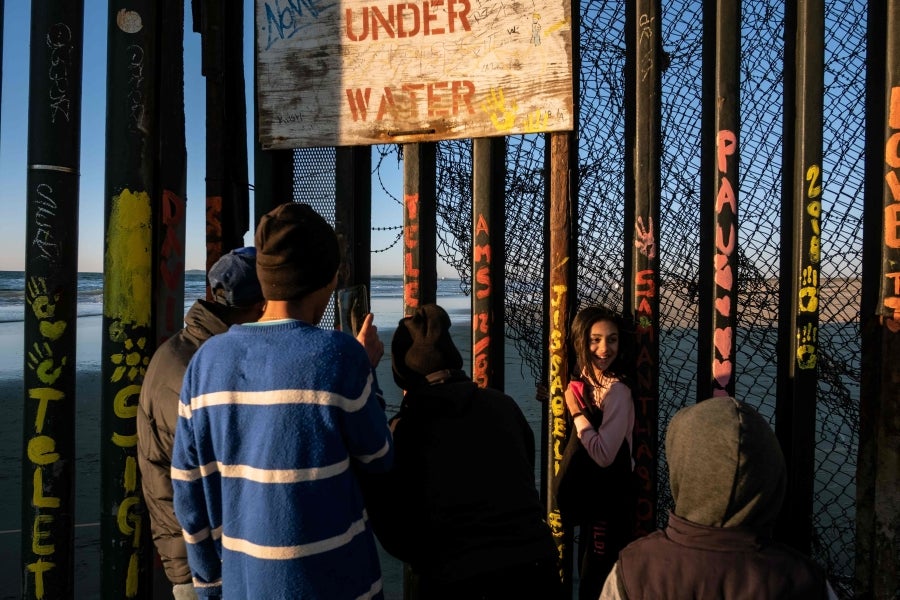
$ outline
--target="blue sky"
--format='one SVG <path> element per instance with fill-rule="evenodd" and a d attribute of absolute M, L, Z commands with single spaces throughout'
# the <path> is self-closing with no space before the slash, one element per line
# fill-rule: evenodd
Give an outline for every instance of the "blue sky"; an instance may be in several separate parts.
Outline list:
<path fill-rule="evenodd" d="M 29 73 L 28 68 L 31 2 L 5 2 L 3 53 L 2 110 L 0 125 L 0 200 L 3 217 L 0 222 L 0 270 L 24 270 L 25 259 L 27 122 Z M 82 145 L 79 208 L 79 271 L 102 271 L 104 227 L 104 148 L 106 124 L 106 95 L 105 84 L 108 8 L 107 0 L 85 0 L 83 75 Z M 185 76 L 187 163 L 186 269 L 203 269 L 205 262 L 205 82 L 200 69 L 200 35 L 193 32 L 189 0 L 185 0 Z M 402 221 L 402 206 L 385 196 L 378 185 L 373 185 L 373 227 L 398 226 Z M 397 244 L 391 250 L 373 254 L 373 275 L 402 274 L 401 246 Z M 243 0 L 245 4 L 245 51 L 246 81 L 251 95 L 253 54 L 252 23 L 253 0 Z M 382 248 L 393 242 L 396 232 L 373 231 L 373 250 Z M 398 169 L 394 196 L 402 196 L 402 181 Z M 245 243 L 252 244 L 252 232 L 247 232 Z M 252 111 L 252 97 L 248 95 L 247 104 Z M 249 173 L 252 182 L 254 172 L 250 166 Z M 253 194 L 251 189 L 251 220 Z M 251 126 L 247 136 L 253 135 Z"/>

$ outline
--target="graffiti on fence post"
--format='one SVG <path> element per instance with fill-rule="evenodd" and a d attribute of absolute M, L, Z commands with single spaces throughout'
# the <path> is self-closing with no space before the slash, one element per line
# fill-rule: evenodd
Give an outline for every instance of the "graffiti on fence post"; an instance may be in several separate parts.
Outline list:
<path fill-rule="evenodd" d="M 655 438 L 656 386 L 653 378 L 658 366 L 651 350 L 656 344 L 656 332 L 654 326 L 654 308 L 656 295 L 654 269 L 645 269 L 636 273 L 635 296 L 637 300 L 636 315 L 636 340 L 639 353 L 636 360 L 637 396 L 635 425 L 633 433 L 635 447 L 634 456 L 636 473 L 640 482 L 635 533 L 639 536 L 647 535 L 655 529 L 655 482 L 653 470 L 655 466 L 654 454 L 652 447 Z"/>
<path fill-rule="evenodd" d="M 37 402 L 33 434 L 27 441 L 26 448 L 28 460 L 34 468 L 32 480 L 32 504 L 34 515 L 31 532 L 31 552 L 37 559 L 24 565 L 34 578 L 33 585 L 25 588 L 33 589 L 35 598 L 45 598 L 44 574 L 57 567 L 56 544 L 55 510 L 61 507 L 61 498 L 44 494 L 55 485 L 51 476 L 45 484 L 44 469 L 54 470 L 58 460 L 69 461 L 71 457 L 62 457 L 57 450 L 57 444 L 52 431 L 45 432 L 44 427 L 49 418 L 54 421 L 53 403 L 67 401 L 65 389 L 56 384 L 64 369 L 75 367 L 66 354 L 65 344 L 56 345 L 68 327 L 67 321 L 57 318 L 56 309 L 60 294 L 49 292 L 45 277 L 30 277 L 27 282 L 26 299 L 29 307 L 36 318 L 43 341 L 33 343 L 27 353 L 26 364 L 39 384 L 27 389 L 27 398 Z"/>
<path fill-rule="evenodd" d="M 418 264 L 419 232 L 419 194 L 405 194 L 404 199 L 405 218 L 404 227 L 404 305 L 407 316 L 412 314 L 419 305 L 419 276 L 420 272 Z"/>
<path fill-rule="evenodd" d="M 886 253 L 895 254 L 900 248 L 900 178 L 898 174 L 900 170 L 900 87 L 892 87 L 890 95 L 888 126 L 893 131 L 886 142 L 884 158 L 887 169 L 885 177 L 890 193 L 891 201 L 884 207 L 884 242 Z M 886 257 L 884 263 L 880 313 L 883 324 L 892 332 L 900 332 L 900 272 L 887 267 L 897 264 Z"/>
<path fill-rule="evenodd" d="M 476 310 L 472 315 L 473 335 L 473 356 L 472 361 L 473 381 L 481 387 L 487 387 L 490 382 L 490 367 L 489 350 L 491 342 L 490 331 L 490 299 L 492 290 L 490 277 L 491 271 L 491 257 L 490 230 L 483 214 L 478 214 L 475 229 L 475 238 L 473 242 L 473 259 L 474 271 L 473 282 L 474 306 Z"/>
<path fill-rule="evenodd" d="M 721 176 L 715 202 L 716 221 L 714 278 L 716 291 L 713 340 L 716 356 L 713 362 L 713 396 L 719 396 L 732 394 L 735 375 L 734 363 L 735 347 L 734 323 L 735 319 L 734 308 L 736 301 L 736 281 L 735 272 L 737 253 L 737 195 L 728 176 L 728 157 L 736 155 L 738 147 L 736 134 L 729 130 L 719 130 L 716 140 L 717 153 L 716 158 L 717 169 Z"/>
<path fill-rule="evenodd" d="M 104 407 L 105 430 L 110 432 L 111 448 L 103 448 L 107 456 L 103 498 L 111 507 L 112 513 L 103 515 L 109 519 L 108 543 L 115 549 L 115 555 L 104 559 L 119 578 L 117 584 L 124 584 L 124 596 L 133 598 L 138 594 L 141 569 L 141 545 L 144 535 L 142 498 L 136 458 L 136 420 L 138 397 L 151 353 L 150 332 L 152 291 L 151 286 L 152 263 L 151 258 L 152 236 L 151 203 L 148 192 L 124 190 L 112 199 L 107 232 L 104 291 L 104 383 L 111 406 Z"/>
<path fill-rule="evenodd" d="M 808 249 L 800 257 L 802 266 L 798 303 L 799 311 L 796 334 L 797 344 L 796 357 L 798 369 L 809 370 L 816 368 L 817 358 L 819 282 L 820 240 L 821 190 L 821 167 L 815 164 L 806 169 L 806 215 L 810 232 Z"/>
<path fill-rule="evenodd" d="M 179 329 L 183 318 L 183 301 L 182 278 L 184 274 L 184 264 L 185 252 L 183 234 L 185 218 L 185 204 L 183 199 L 170 190 L 164 190 L 162 197 L 161 216 L 163 241 L 160 248 L 159 267 L 161 305 L 163 313 L 160 318 L 162 323 L 156 330 L 165 332 L 165 336 L 158 336 L 157 343 L 162 343 L 170 335 Z"/>
<path fill-rule="evenodd" d="M 567 325 L 562 319 L 568 289 L 567 285 L 555 285 L 551 287 L 550 302 L 551 317 L 550 322 L 549 367 L 549 405 L 551 448 L 552 453 L 551 460 L 552 470 L 550 477 L 557 477 L 562 459 L 567 433 L 564 379 L 567 375 L 564 363 L 566 359 L 565 332 Z M 564 558 L 563 553 L 566 549 L 564 541 L 565 532 L 562 525 L 558 508 L 553 501 L 548 518 L 561 560 Z"/>

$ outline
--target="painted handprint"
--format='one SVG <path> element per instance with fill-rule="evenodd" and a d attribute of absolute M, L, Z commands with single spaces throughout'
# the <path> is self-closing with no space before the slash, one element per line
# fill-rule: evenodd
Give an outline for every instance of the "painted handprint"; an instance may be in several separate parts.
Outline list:
<path fill-rule="evenodd" d="M 26 301 L 39 321 L 39 329 L 42 336 L 49 340 L 54 341 L 60 338 L 67 328 L 66 322 L 61 320 L 55 321 L 56 302 L 59 298 L 58 294 L 51 296 L 47 288 L 45 279 L 41 277 L 31 277 L 27 283 L 26 288 Z"/>
<path fill-rule="evenodd" d="M 58 362 L 54 358 L 52 350 L 49 343 L 34 343 L 32 349 L 28 352 L 27 361 L 29 368 L 35 372 L 39 381 L 48 386 L 52 386 L 60 375 L 67 361 L 66 357 L 62 357 Z"/>
<path fill-rule="evenodd" d="M 797 358 L 799 369 L 811 369 L 815 368 L 817 360 L 817 327 L 811 324 L 805 324 L 797 333 L 798 344 L 797 353 Z"/>
<path fill-rule="evenodd" d="M 492 122 L 498 131 L 510 131 L 514 126 L 518 107 L 517 103 L 513 102 L 511 107 L 508 107 L 504 97 L 503 90 L 498 88 L 491 88 L 489 92 L 489 97 L 485 100 L 481 104 L 483 110 L 489 114 Z"/>
<path fill-rule="evenodd" d="M 807 266 L 801 273 L 801 287 L 799 291 L 799 310 L 802 312 L 813 312 L 817 310 L 818 298 L 818 270 L 811 266 Z"/>

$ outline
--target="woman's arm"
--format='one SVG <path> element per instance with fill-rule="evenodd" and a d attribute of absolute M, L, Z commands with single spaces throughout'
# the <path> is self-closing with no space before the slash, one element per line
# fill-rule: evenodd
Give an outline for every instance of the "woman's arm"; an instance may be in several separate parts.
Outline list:
<path fill-rule="evenodd" d="M 614 382 L 610 387 L 602 403 L 603 421 L 599 428 L 595 429 L 589 423 L 586 418 L 582 417 L 575 422 L 579 438 L 593 460 L 602 467 L 607 467 L 612 464 L 626 436 L 629 424 L 633 424 L 634 409 L 630 389 L 624 384 L 620 382 Z"/>

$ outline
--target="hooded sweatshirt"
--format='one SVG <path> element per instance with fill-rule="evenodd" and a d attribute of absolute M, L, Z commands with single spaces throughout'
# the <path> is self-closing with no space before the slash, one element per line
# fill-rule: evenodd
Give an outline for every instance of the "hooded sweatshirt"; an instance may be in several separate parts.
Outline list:
<path fill-rule="evenodd" d="M 634 542 L 623 551 L 601 594 L 601 600 L 613 598 L 677 598 L 712 599 L 827 598 L 827 586 L 823 569 L 795 550 L 772 540 L 771 534 L 785 494 L 786 470 L 783 456 L 776 438 L 767 422 L 752 408 L 729 397 L 716 397 L 680 410 L 670 422 L 665 441 L 671 488 L 675 506 L 666 528 Z"/>
<path fill-rule="evenodd" d="M 555 559 L 556 551 L 535 486 L 534 436 L 515 400 L 496 390 L 480 388 L 460 371 L 450 382 L 416 388 L 406 394 L 394 427 L 395 461 L 393 471 L 368 482 L 367 508 L 378 539 L 389 553 L 410 564 L 417 573 L 435 583 L 456 581 L 528 562 Z"/>

